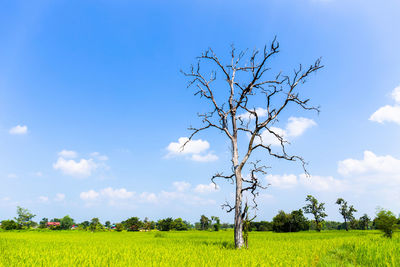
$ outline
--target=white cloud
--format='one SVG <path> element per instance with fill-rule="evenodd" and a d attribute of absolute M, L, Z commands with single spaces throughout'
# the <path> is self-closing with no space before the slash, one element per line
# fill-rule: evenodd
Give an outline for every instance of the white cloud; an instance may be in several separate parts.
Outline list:
<path fill-rule="evenodd" d="M 101 161 L 107 161 L 108 159 L 108 157 L 104 155 L 102 155 L 98 152 L 92 152 L 90 155 L 90 156 L 95 158 Z"/>
<path fill-rule="evenodd" d="M 393 90 L 391 95 L 394 100 L 398 103 L 400 103 L 400 85 L 398 86 Z"/>
<path fill-rule="evenodd" d="M 28 127 L 26 125 L 20 126 L 22 125 L 18 125 L 14 127 L 12 127 L 9 131 L 9 133 L 13 135 L 20 135 L 27 134 L 28 130 Z"/>
<path fill-rule="evenodd" d="M 178 182 L 173 182 L 173 185 L 175 189 L 179 192 L 183 192 L 190 188 L 191 184 L 183 181 L 176 181 Z"/>
<path fill-rule="evenodd" d="M 286 175 L 288 174 L 280 175 L 270 175 L 272 174 L 266 176 L 267 183 L 268 182 L 272 187 L 285 188 L 291 188 L 295 187 L 298 183 L 297 178 L 297 176 L 292 174 Z"/>
<path fill-rule="evenodd" d="M 190 184 L 181 180 L 180 182 L 174 182 L 173 185 L 175 189 L 174 191 L 162 191 L 158 193 L 150 192 L 143 192 L 138 194 L 130 191 L 124 188 L 114 189 L 110 187 L 99 190 L 98 191 L 92 190 L 80 193 L 80 198 L 86 202 L 86 206 L 98 205 L 105 202 L 111 206 L 116 206 L 125 208 L 134 206 L 138 203 L 142 203 L 162 205 L 172 205 L 176 203 L 192 206 L 206 205 L 215 204 L 215 200 L 208 198 L 206 199 L 196 195 L 196 190 L 190 191 L 189 192 Z M 209 185 L 202 185 L 201 191 L 199 186 L 195 188 L 204 193 L 209 189 Z M 181 200 L 178 202 L 174 201 L 176 200 Z"/>
<path fill-rule="evenodd" d="M 9 173 L 7 177 L 13 179 L 17 178 L 18 176 L 14 173 L 10 173 L 10 175 Z"/>
<path fill-rule="evenodd" d="M 101 196 L 105 196 L 111 199 L 127 199 L 133 197 L 134 193 L 135 192 L 130 192 L 128 191 L 124 188 L 118 189 L 114 189 L 110 187 L 109 187 L 100 191 Z"/>
<path fill-rule="evenodd" d="M 57 162 L 52 165 L 54 169 L 62 171 L 64 174 L 77 177 L 87 177 L 91 175 L 92 173 L 98 166 L 93 160 L 94 159 L 82 159 L 79 161 L 71 160 L 73 159 L 67 160 L 61 157 L 59 158 L 58 158 Z"/>
<path fill-rule="evenodd" d="M 389 122 L 393 122 L 399 124 L 400 124 L 400 106 L 393 106 L 387 105 L 385 106 L 380 108 L 375 112 L 373 113 L 369 119 L 369 120 L 374 121 L 380 123 Z"/>
<path fill-rule="evenodd" d="M 77 157 L 77 153 L 76 151 L 68 150 L 63 150 L 57 154 L 60 155 L 58 156 L 65 158 L 75 158 Z"/>
<path fill-rule="evenodd" d="M 209 153 L 205 155 L 195 154 L 192 155 L 191 158 L 193 161 L 202 162 L 210 162 L 218 160 L 218 156 L 212 153 Z"/>
<path fill-rule="evenodd" d="M 347 189 L 347 184 L 345 181 L 337 179 L 331 176 L 317 176 L 319 175 L 306 176 L 304 173 L 299 175 L 290 174 L 278 175 L 267 175 L 266 178 L 267 182 L 270 184 L 271 188 L 289 189 L 298 187 L 300 186 L 317 192 L 324 191 L 343 191 Z"/>
<path fill-rule="evenodd" d="M 349 158 L 339 162 L 338 165 L 338 172 L 344 176 L 348 176 L 364 174 L 379 173 L 386 175 L 396 175 L 400 177 L 400 160 L 393 157 L 389 155 L 383 156 L 376 156 L 373 152 L 369 151 L 364 151 L 364 158 L 360 160 L 354 159 Z"/>
<path fill-rule="evenodd" d="M 172 142 L 168 145 L 167 150 L 168 150 L 170 154 L 174 155 L 179 154 L 198 154 L 203 152 L 207 150 L 210 146 L 208 142 L 200 139 L 196 140 L 192 140 L 187 143 L 183 148 L 183 145 L 190 139 L 186 137 L 180 137 L 177 142 Z"/>
<path fill-rule="evenodd" d="M 35 172 L 34 175 L 40 177 L 44 176 L 43 175 L 43 173 L 39 171 L 40 172 Z"/>
<path fill-rule="evenodd" d="M 382 107 L 381 107 L 370 116 L 369 120 L 374 121 L 380 123 L 389 122 L 393 122 L 399 124 L 400 124 L 400 105 L 396 105 L 392 106 L 390 105 L 386 105 Z M 397 86 L 392 92 L 391 96 L 395 101 L 398 104 L 400 104 L 400 86 Z"/>
<path fill-rule="evenodd" d="M 251 120 L 255 118 L 256 117 L 252 114 L 248 112 L 245 112 L 245 113 L 238 115 L 237 118 L 240 119 L 245 122 L 249 120 Z M 260 107 L 258 108 L 256 108 L 255 111 L 258 117 L 261 118 L 267 116 L 267 110 Z"/>
<path fill-rule="evenodd" d="M 205 153 L 210 147 L 209 141 L 199 139 L 197 140 L 191 140 L 188 142 L 186 141 L 190 140 L 186 137 L 180 137 L 177 142 L 172 142 L 168 145 L 167 149 L 169 153 L 166 156 L 167 158 L 180 155 L 190 155 L 189 159 L 193 161 L 202 162 L 209 162 L 218 160 L 218 156 L 217 156 L 211 152 Z M 183 148 L 183 146 L 186 142 L 186 144 Z"/>
<path fill-rule="evenodd" d="M 270 130 L 282 137 L 284 141 L 288 141 L 293 138 L 298 137 L 304 133 L 308 129 L 313 126 L 317 125 L 314 120 L 302 117 L 290 117 L 287 124 L 285 129 L 277 127 L 270 127 Z M 266 145 L 280 145 L 280 141 L 274 134 L 269 132 L 268 130 L 264 130 L 261 134 L 261 140 L 257 137 L 256 143 L 261 142 Z"/>
<path fill-rule="evenodd" d="M 144 192 L 139 195 L 139 200 L 142 202 L 150 203 L 154 203 L 158 202 L 158 198 L 156 194 L 154 193 Z"/>
<path fill-rule="evenodd" d="M 306 187 L 315 191 L 336 191 L 338 192 L 343 191 L 347 189 L 347 184 L 345 181 L 337 179 L 331 176 L 323 176 L 313 175 L 309 177 L 308 178 L 305 174 L 301 174 L 300 176 L 299 174 L 299 179 L 300 183 Z"/>
<path fill-rule="evenodd" d="M 87 201 L 88 200 L 90 201 L 98 199 L 98 198 L 100 194 L 97 192 L 93 190 L 90 190 L 86 192 L 81 192 L 80 194 L 80 198 L 83 200 Z"/>
<path fill-rule="evenodd" d="M 314 120 L 302 117 L 290 117 L 288 120 L 288 125 L 287 123 L 286 129 L 288 137 L 297 137 L 301 135 L 309 128 L 316 125 L 315 121 Z"/>
<path fill-rule="evenodd" d="M 53 199 L 56 201 L 63 201 L 65 198 L 65 194 L 61 193 L 57 193 L 55 198 Z"/>
<path fill-rule="evenodd" d="M 45 203 L 43 202 L 48 202 L 49 198 L 46 196 L 40 196 L 39 198 L 39 202 Z"/>
<path fill-rule="evenodd" d="M 211 183 L 209 184 L 199 184 L 195 187 L 194 191 L 197 193 L 203 194 L 206 193 L 210 193 L 215 192 L 219 190 L 219 187 L 214 184 L 215 183 Z"/>

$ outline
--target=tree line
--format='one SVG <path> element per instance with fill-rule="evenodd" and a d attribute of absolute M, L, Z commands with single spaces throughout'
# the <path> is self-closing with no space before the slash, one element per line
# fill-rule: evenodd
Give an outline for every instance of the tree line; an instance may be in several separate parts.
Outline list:
<path fill-rule="evenodd" d="M 246 218 L 243 227 L 245 236 L 251 231 L 293 232 L 315 230 L 319 232 L 322 230 L 344 230 L 348 231 L 352 229 L 362 230 L 379 229 L 383 231 L 385 236 L 391 237 L 395 229 L 399 227 L 400 221 L 390 210 L 379 209 L 373 221 L 367 214 L 362 215 L 359 219 L 354 218 L 354 213 L 358 211 L 342 198 L 338 198 L 335 203 L 339 206 L 339 213 L 343 218 L 343 222 L 325 221 L 325 203 L 321 203 L 314 197 L 309 194 L 306 198 L 306 205 L 300 209 L 287 213 L 282 210 L 270 221 L 262 221 L 256 222 Z M 131 217 L 121 222 L 113 223 L 106 221 L 103 225 L 98 218 L 92 218 L 91 221 L 85 221 L 78 223 L 68 215 L 61 218 L 56 218 L 52 219 L 44 218 L 38 223 L 32 220 L 36 216 L 28 210 L 21 207 L 17 207 L 17 215 L 14 219 L 1 221 L 1 229 L 6 230 L 22 230 L 31 228 L 57 230 L 67 230 L 72 229 L 90 231 L 148 231 L 154 230 L 165 231 L 176 231 L 199 230 L 217 231 L 234 228 L 234 224 L 225 223 L 221 223 L 219 217 L 215 216 L 208 217 L 202 214 L 200 220 L 193 224 L 180 218 L 174 219 L 170 217 L 156 221 L 151 221 L 146 217 L 143 221 L 136 217 Z M 310 214 L 313 218 L 310 220 L 305 217 L 305 214 Z"/>

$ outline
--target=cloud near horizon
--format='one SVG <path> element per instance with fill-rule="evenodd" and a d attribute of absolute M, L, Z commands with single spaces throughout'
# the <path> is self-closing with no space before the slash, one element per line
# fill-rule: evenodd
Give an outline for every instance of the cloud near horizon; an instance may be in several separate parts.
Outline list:
<path fill-rule="evenodd" d="M 218 191 L 213 184 L 206 185 L 204 184 L 198 184 L 196 187 L 192 188 L 190 183 L 183 181 L 177 181 L 172 183 L 172 185 L 174 190 L 168 191 L 163 190 L 158 193 L 150 192 L 146 192 L 138 193 L 134 191 L 130 191 L 124 188 L 115 189 L 111 187 L 104 188 L 97 191 L 92 189 L 80 193 L 80 199 L 86 202 L 90 206 L 98 204 L 104 201 L 111 206 L 118 206 L 120 207 L 129 206 L 128 203 L 142 203 L 162 205 L 170 203 L 174 200 L 180 200 L 186 205 L 196 206 L 201 205 L 212 205 L 216 203 L 215 200 L 208 198 L 204 198 L 198 195 L 210 193 Z"/>

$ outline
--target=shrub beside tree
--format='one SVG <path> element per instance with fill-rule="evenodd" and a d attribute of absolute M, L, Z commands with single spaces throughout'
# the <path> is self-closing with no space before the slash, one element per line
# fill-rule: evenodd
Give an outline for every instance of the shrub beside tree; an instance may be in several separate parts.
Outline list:
<path fill-rule="evenodd" d="M 298 210 L 293 211 L 289 214 L 288 214 L 281 210 L 273 219 L 272 224 L 272 230 L 275 232 L 295 232 L 309 230 L 309 224 L 308 220 L 304 216 L 303 211 L 300 209 Z"/>

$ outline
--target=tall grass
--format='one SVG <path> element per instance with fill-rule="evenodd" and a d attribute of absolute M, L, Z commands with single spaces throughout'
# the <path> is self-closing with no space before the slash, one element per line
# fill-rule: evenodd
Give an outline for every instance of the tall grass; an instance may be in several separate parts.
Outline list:
<path fill-rule="evenodd" d="M 213 232 L 202 232 L 198 231 L 157 233 L 153 232 L 103 232 L 99 233 L 63 231 L 59 232 L 0 232 L 0 266 L 175 266 L 400 266 L 400 239 L 396 234 L 393 239 L 383 238 L 381 233 L 373 231 L 355 231 L 348 232 L 341 231 L 288 233 L 250 232 L 250 249 L 237 250 L 233 249 L 233 232 L 229 231 Z"/>

